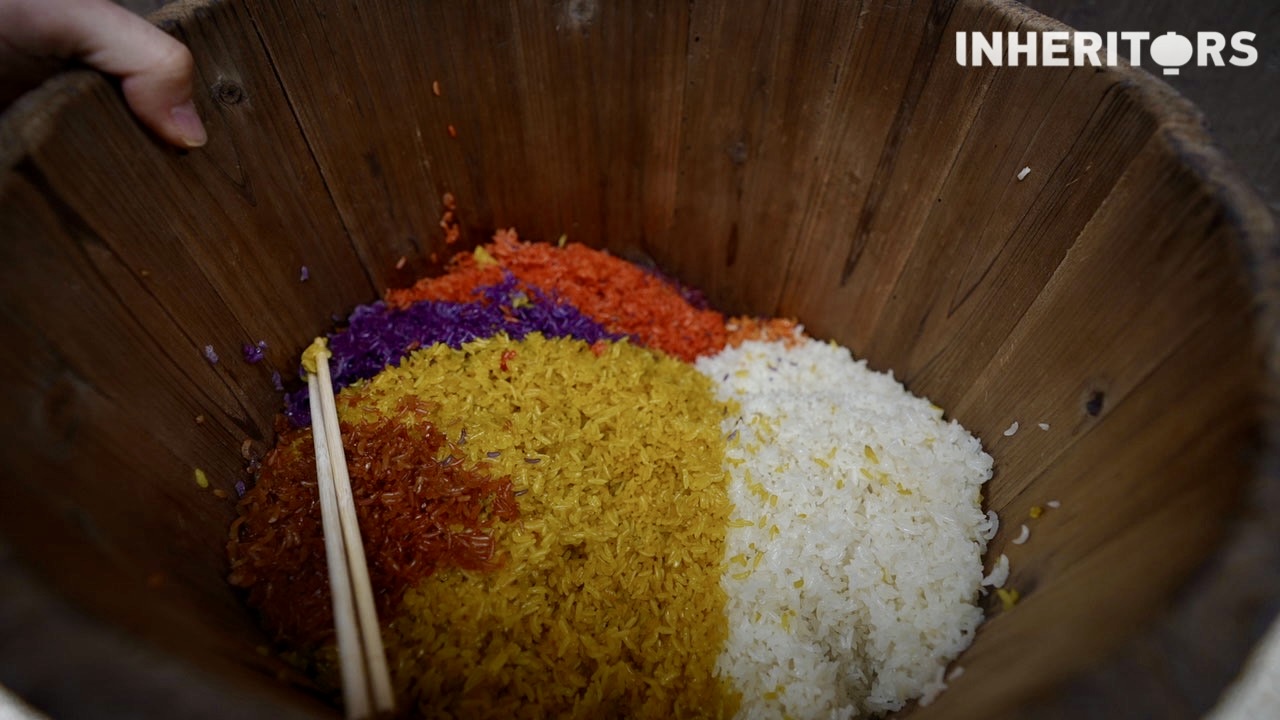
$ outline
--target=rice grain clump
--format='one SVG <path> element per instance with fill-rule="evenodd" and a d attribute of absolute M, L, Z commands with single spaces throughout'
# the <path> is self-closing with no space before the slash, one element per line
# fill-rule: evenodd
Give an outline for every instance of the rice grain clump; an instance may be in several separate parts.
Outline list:
<path fill-rule="evenodd" d="M 532 334 L 518 342 L 502 335 L 465 344 L 459 351 L 440 344 L 413 353 L 398 366 L 343 391 L 338 402 L 344 421 L 363 424 L 393 414 L 406 395 L 435 407 L 429 420 L 450 438 L 466 437 L 455 446 L 464 463 L 487 464 L 493 477 L 511 477 L 519 505 L 520 521 L 493 526 L 494 540 L 507 559 L 501 567 L 484 573 L 444 568 L 406 592 L 398 616 L 386 619 L 384 633 L 398 695 L 414 715 L 429 717 L 729 717 L 737 703 L 727 684 L 714 675 L 714 664 L 727 634 L 720 570 L 730 509 L 720 426 L 727 408 L 714 397 L 711 383 L 692 366 L 625 342 L 598 344 Z"/>
<path fill-rule="evenodd" d="M 728 596 L 729 637 L 716 668 L 742 692 L 741 718 L 853 717 L 888 712 L 941 686 L 946 664 L 968 646 L 983 615 L 976 602 L 989 521 L 980 509 L 979 492 L 992 471 L 992 460 L 971 435 L 926 400 L 912 396 L 890 375 L 873 372 L 841 347 L 804 338 L 800 343 L 748 341 L 696 362 L 699 370 L 716 382 L 719 399 L 737 402 L 741 412 L 725 419 L 726 465 L 731 473 L 730 498 L 735 507 L 729 526 L 723 584 Z"/>

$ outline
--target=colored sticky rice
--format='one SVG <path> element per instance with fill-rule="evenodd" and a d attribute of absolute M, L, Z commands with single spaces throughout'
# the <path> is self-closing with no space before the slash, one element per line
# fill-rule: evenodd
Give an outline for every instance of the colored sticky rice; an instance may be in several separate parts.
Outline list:
<path fill-rule="evenodd" d="M 461 453 L 428 419 L 430 407 L 414 396 L 400 399 L 393 415 L 356 424 L 344 421 L 342 430 L 356 507 L 379 611 L 384 616 L 395 613 L 404 591 L 442 567 L 481 570 L 497 567 L 492 529 L 494 522 L 516 520 L 518 511 L 510 478 L 493 476 L 490 467 L 460 461 Z M 309 428 L 287 432 L 263 462 L 256 485 L 241 497 L 228 548 L 232 584 L 249 590 L 249 599 L 277 640 L 307 648 L 330 638 L 333 628 L 311 432 Z"/>
<path fill-rule="evenodd" d="M 568 302 L 612 332 L 630 337 L 638 344 L 657 349 L 687 361 L 719 351 L 726 343 L 723 315 L 699 305 L 702 296 L 606 252 L 571 242 L 563 247 L 519 241 L 514 229 L 496 232 L 493 242 L 477 249 L 476 253 L 456 255 L 446 276 L 423 279 L 410 289 L 388 291 L 387 303 L 394 307 L 404 307 L 421 300 L 467 301 L 473 299 L 476 288 L 496 282 L 503 271 L 512 273 L 521 283 Z"/>
<path fill-rule="evenodd" d="M 475 287 L 469 302 L 436 301 L 416 303 L 404 308 L 393 308 L 379 302 L 357 307 L 348 319 L 346 328 L 328 336 L 335 392 L 358 381 L 371 378 L 415 349 L 441 343 L 456 348 L 469 341 L 492 336 L 500 332 L 517 339 L 531 332 L 539 332 L 550 337 L 574 337 L 590 343 L 620 337 L 606 331 L 571 305 L 556 300 L 535 289 L 523 290 L 509 273 L 498 272 L 494 284 Z M 295 427 L 308 426 L 311 420 L 307 389 L 303 387 L 286 397 L 286 415 Z"/>
<path fill-rule="evenodd" d="M 519 503 L 520 522 L 493 524 L 493 541 L 504 562 L 488 570 L 441 569 L 406 591 L 397 611 L 383 616 L 385 638 L 398 697 L 422 716 L 558 717 L 731 715 L 736 696 L 714 673 L 715 660 L 727 634 L 720 566 L 729 511 L 721 423 L 727 408 L 713 397 L 711 383 L 692 366 L 624 342 L 609 344 L 600 353 L 576 339 L 548 339 L 535 332 L 518 341 L 502 335 L 466 343 L 458 351 L 440 344 L 414 352 L 397 366 L 338 395 L 339 416 L 352 427 L 364 427 L 400 416 L 400 405 L 408 396 L 427 404 L 424 417 L 448 438 L 467 438 L 452 448 L 462 464 L 486 467 L 492 477 L 510 477 Z"/>
<path fill-rule="evenodd" d="M 420 716 L 849 718 L 878 715 L 942 691 L 946 664 L 968 645 L 983 614 L 975 603 L 983 577 L 981 558 L 999 519 L 981 511 L 980 487 L 991 474 L 991 459 L 965 430 L 887 375 L 872 372 L 842 348 L 808 338 L 794 320 L 723 317 L 689 287 L 596 249 L 519 242 L 513 231 L 500 231 L 491 243 L 453 258 L 448 272 L 360 308 L 330 340 L 349 461 L 367 465 L 356 484 L 394 475 L 398 489 L 357 489 L 383 526 L 396 527 L 394 515 L 432 516 L 424 509 L 396 505 L 427 471 L 463 473 L 470 483 L 455 496 L 463 523 L 445 520 L 431 537 L 458 537 L 450 552 L 396 556 L 376 537 L 369 551 L 372 566 L 390 557 L 379 577 L 382 627 L 401 709 Z M 229 548 L 234 576 L 281 638 L 303 651 L 323 687 L 336 688 L 334 649 L 317 627 L 291 627 L 277 617 L 296 591 L 309 618 L 323 615 L 323 549 L 307 461 L 296 452 L 310 437 L 297 429 L 286 436 L 241 507 Z M 426 452 L 384 447 L 376 436 L 415 437 L 438 437 Z M 288 396 L 288 419 L 306 426 L 306 395 Z"/>
<path fill-rule="evenodd" d="M 497 527 L 497 540 L 511 560 L 491 573 L 441 572 L 406 595 L 401 616 L 390 622 L 386 638 L 400 693 L 417 699 L 419 712 L 428 716 L 480 712 L 489 717 L 673 717 L 694 709 L 716 715 L 732 700 L 713 672 L 714 660 L 727 632 L 719 570 L 729 509 L 719 426 L 725 408 L 712 397 L 710 383 L 690 366 L 623 343 L 612 344 L 600 358 L 583 342 L 530 335 L 520 343 L 501 336 L 464 345 L 461 353 L 438 346 L 419 352 L 342 400 L 352 418 L 383 416 L 400 396 L 415 395 L 438 403 L 437 423 L 451 437 L 467 429 L 466 460 L 493 463 L 494 472 L 511 476 L 520 496 L 521 523 Z"/>

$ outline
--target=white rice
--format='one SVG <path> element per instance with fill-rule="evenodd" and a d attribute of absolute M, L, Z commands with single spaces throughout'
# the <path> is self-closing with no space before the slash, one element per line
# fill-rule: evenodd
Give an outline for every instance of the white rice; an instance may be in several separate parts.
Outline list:
<path fill-rule="evenodd" d="M 842 347 L 806 340 L 790 350 L 782 343 L 749 342 L 698 362 L 698 368 L 715 382 L 721 398 L 738 402 L 739 412 L 726 418 L 722 426 L 730 439 L 726 462 L 732 474 L 730 497 L 736 507 L 728 538 L 723 584 L 728 594 L 729 637 L 717 669 L 744 694 L 740 718 L 850 718 L 900 709 L 909 699 L 940 693 L 946 665 L 968 646 L 983 615 L 975 602 L 983 578 L 982 555 L 995 521 L 980 510 L 981 485 L 991 476 L 992 461 L 975 438 L 926 400 L 911 396 L 891 375 L 872 372 Z"/>
<path fill-rule="evenodd" d="M 1010 542 L 1015 545 L 1022 545 L 1029 539 L 1030 529 L 1026 524 L 1022 524 L 1020 530 L 1020 534 Z"/>
<path fill-rule="evenodd" d="M 983 539 L 989 541 L 995 537 L 999 530 L 1000 522 L 998 515 L 994 510 L 988 510 L 986 517 L 986 522 L 984 526 Z"/>
<path fill-rule="evenodd" d="M 997 588 L 1003 587 L 1010 573 L 1009 561 L 1006 555 L 1001 554 L 994 565 L 991 572 L 983 578 L 980 584 L 983 587 L 991 586 Z"/>

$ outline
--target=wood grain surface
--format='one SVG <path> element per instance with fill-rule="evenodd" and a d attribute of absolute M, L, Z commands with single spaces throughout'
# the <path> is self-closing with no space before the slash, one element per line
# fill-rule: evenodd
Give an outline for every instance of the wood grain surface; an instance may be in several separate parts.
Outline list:
<path fill-rule="evenodd" d="M 1276 516 L 1276 227 L 1264 204 L 1209 142 L 1192 107 L 1146 75 L 1130 69 L 962 68 L 952 61 L 955 30 L 1043 30 L 1053 22 L 1004 0 L 889 2 L 598 3 L 587 0 L 474 4 L 273 0 L 191 0 L 164 7 L 154 18 L 193 49 L 210 146 L 188 154 L 164 148 L 137 126 L 110 84 L 85 71 L 59 77 L 0 117 L 0 386 L 0 422 L 12 441 L 0 448 L 0 530 L 9 549 L 0 576 L 55 628 L 43 653 L 30 653 L 31 633 L 0 647 L 0 679 L 63 717 L 87 716 L 104 697 L 129 710 L 129 694 L 87 679 L 78 697 L 55 694 L 60 651 L 88 633 L 88 655 L 142 640 L 137 673 L 115 672 L 141 698 L 151 686 L 196 705 L 213 687 L 229 714 L 321 713 L 304 680 L 258 649 L 266 640 L 225 580 L 224 542 L 235 482 L 244 478 L 242 453 L 265 449 L 279 402 L 270 373 L 292 378 L 298 351 L 339 316 L 508 226 L 530 239 L 570 238 L 663 266 L 729 311 L 791 315 L 935 400 L 980 437 L 998 463 L 986 502 L 1006 518 L 990 554 L 1008 553 L 1023 602 L 1008 613 L 988 598 L 989 620 L 960 661 L 967 671 L 933 706 L 903 711 L 915 717 L 1194 717 L 1212 703 L 1280 602 L 1276 565 L 1255 548 L 1280 546 Z M 445 192 L 457 197 L 464 241 L 448 246 L 439 225 Z M 1010 545 L 1031 505 L 1063 504 L 1034 523 L 1030 543 Z M 177 663 L 190 696 L 149 671 L 159 657 Z M 264 339 L 270 348 L 264 364 L 244 363 L 239 348 Z M 1242 617 L 1219 632 L 1199 633 L 1207 618 Z M 36 659 L 19 674 L 2 670 L 24 652 Z M 194 468 L 208 472 L 212 488 L 196 486 Z M 14 624 L 17 611 L 0 606 L 0 623 Z"/>
<path fill-rule="evenodd" d="M 1253 43 L 1260 56 L 1251 67 L 1200 68 L 1185 66 L 1177 76 L 1156 75 L 1198 106 L 1215 141 L 1259 192 L 1274 213 L 1280 213 L 1280 96 L 1273 90 L 1280 85 L 1280 13 L 1270 0 L 1231 0 L 1208 3 L 1191 0 L 1168 0 L 1156 3 L 1127 0 L 1111 2 L 1099 0 L 1029 0 L 1024 4 L 1077 29 L 1097 32 L 1131 30 L 1145 30 L 1155 35 L 1173 30 L 1191 38 L 1198 31 L 1215 31 L 1230 35 L 1241 30 L 1256 33 Z"/>
<path fill-rule="evenodd" d="M 1280 16 L 1268 0 L 1231 0 L 1209 3 L 1193 0 L 1167 0 L 1157 3 L 1134 0 L 1027 0 L 1024 5 L 1077 29 L 1100 32 L 1144 29 L 1154 35 L 1172 30 L 1189 36 L 1197 31 L 1254 32 L 1259 56 L 1257 63 L 1249 68 L 1209 69 L 1186 68 L 1177 76 L 1159 76 L 1191 101 L 1201 110 L 1216 142 L 1262 196 L 1274 213 L 1280 213 L 1280 122 L 1280 96 L 1272 91 L 1280 82 Z M 121 4 L 145 15 L 166 5 L 164 0 L 117 0 Z M 819 33 L 833 28 L 815 28 Z"/>

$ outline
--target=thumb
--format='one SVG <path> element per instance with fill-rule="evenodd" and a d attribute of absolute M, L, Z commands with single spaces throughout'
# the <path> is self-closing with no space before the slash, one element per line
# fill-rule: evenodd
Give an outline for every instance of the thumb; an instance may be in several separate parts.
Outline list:
<path fill-rule="evenodd" d="M 207 134 L 192 100 L 193 57 L 186 46 L 132 12 L 105 0 L 84 2 L 80 12 L 67 13 L 64 20 L 74 54 L 90 65 L 106 73 L 120 77 L 125 100 L 140 120 L 165 140 L 178 146 L 199 147 L 207 142 Z"/>

